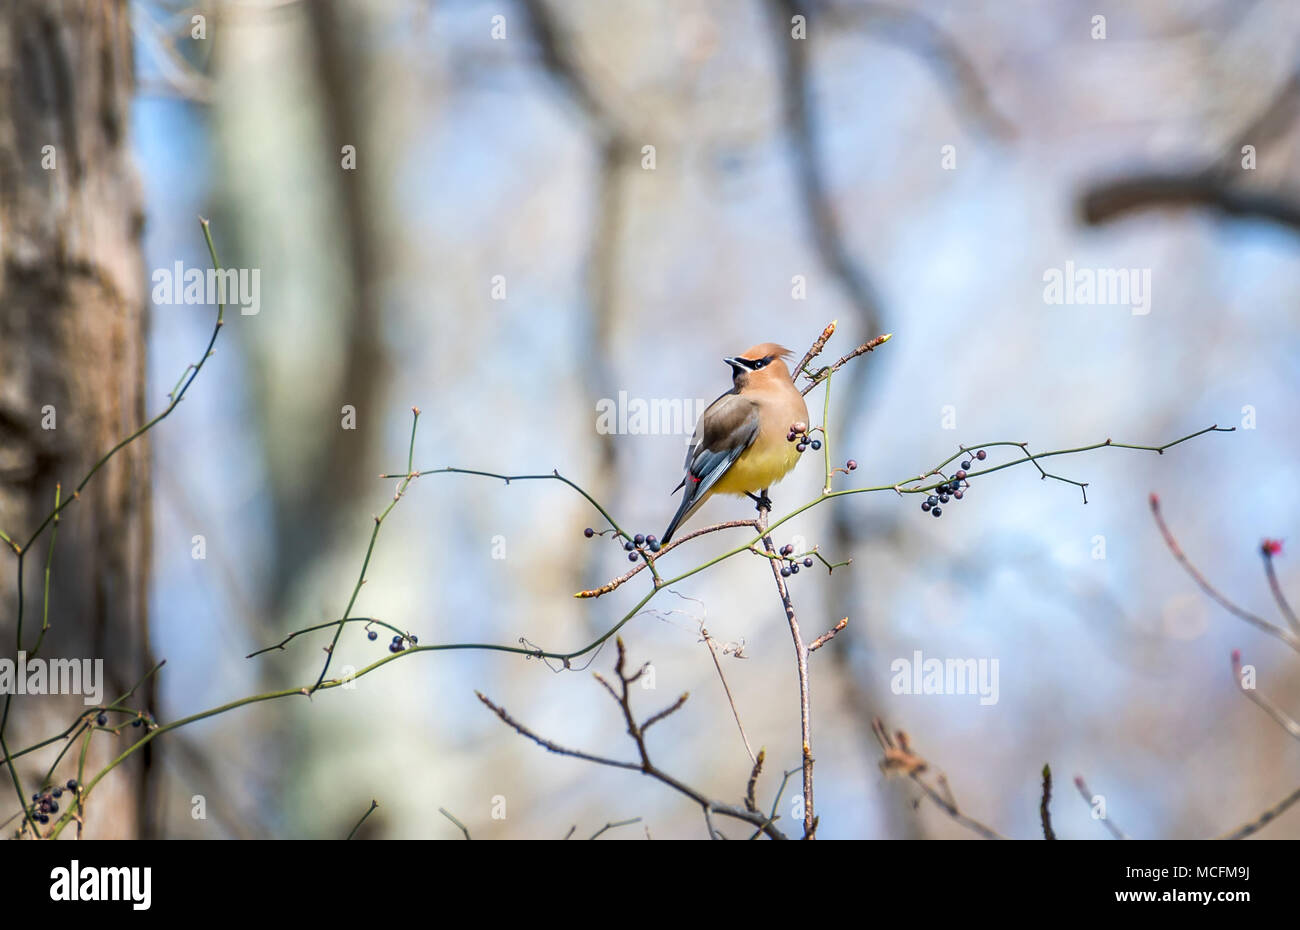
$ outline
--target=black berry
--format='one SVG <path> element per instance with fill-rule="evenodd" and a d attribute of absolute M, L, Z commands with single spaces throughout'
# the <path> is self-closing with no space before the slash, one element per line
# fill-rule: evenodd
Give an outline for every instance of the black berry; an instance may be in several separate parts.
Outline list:
<path fill-rule="evenodd" d="M 371 641 L 375 641 L 378 637 L 378 632 L 372 630 L 367 633 L 367 638 Z"/>
<path fill-rule="evenodd" d="M 799 565 L 796 563 L 790 565 L 790 570 L 791 574 L 797 574 L 799 571 Z"/>
<path fill-rule="evenodd" d="M 661 545 L 658 540 L 651 537 L 651 541 L 648 543 L 649 547 L 652 552 L 657 552 L 661 550 Z"/>
<path fill-rule="evenodd" d="M 791 570 L 789 566 L 784 566 L 780 569 L 780 573 L 782 577 L 789 577 L 791 574 Z"/>
<path fill-rule="evenodd" d="M 922 501 L 921 508 L 924 512 L 930 511 L 934 505 L 929 501 L 931 500 Z"/>
<path fill-rule="evenodd" d="M 418 644 L 418 637 L 415 635 L 409 635 L 409 640 L 412 645 Z"/>
<path fill-rule="evenodd" d="M 927 501 L 932 507 L 938 503 L 938 499 L 935 495 L 931 495 L 927 497 Z"/>
<path fill-rule="evenodd" d="M 142 719 L 138 717 L 132 721 L 132 726 L 139 728 L 142 724 Z"/>
<path fill-rule="evenodd" d="M 806 557 L 803 562 L 805 567 L 812 567 L 813 563 L 813 559 L 810 557 Z"/>
<path fill-rule="evenodd" d="M 624 545 L 625 551 L 632 552 L 635 548 L 635 543 L 629 540 Z"/>
<path fill-rule="evenodd" d="M 931 511 L 934 517 L 939 517 L 941 514 L 941 509 L 939 506 L 935 506 Z"/>
<path fill-rule="evenodd" d="M 807 450 L 807 443 L 800 441 L 796 446 L 796 450 L 801 453 Z"/>
<path fill-rule="evenodd" d="M 65 787 L 70 791 L 76 791 L 78 788 L 78 782 L 74 779 L 69 779 L 66 783 Z"/>
<path fill-rule="evenodd" d="M 108 719 L 105 713 L 101 713 L 97 716 L 96 721 L 97 725 L 102 726 L 100 727 L 106 726 Z"/>
<path fill-rule="evenodd" d="M 964 470 L 971 468 L 971 462 L 968 460 L 961 461 L 960 468 Z"/>
<path fill-rule="evenodd" d="M 634 544 L 639 547 L 645 543 L 646 537 L 642 534 L 636 534 L 633 540 Z"/>
<path fill-rule="evenodd" d="M 821 440 L 812 440 L 810 444 L 813 450 L 819 450 L 821 447 Z"/>
<path fill-rule="evenodd" d="M 628 555 L 628 559 L 631 563 L 637 561 L 637 554 L 634 552 L 630 552 Z"/>
<path fill-rule="evenodd" d="M 982 461 L 986 459 L 987 453 L 983 450 L 979 450 L 976 454 L 976 459 Z"/>
<path fill-rule="evenodd" d="M 584 537 L 590 538 L 594 536 L 595 532 L 593 528 L 589 527 L 584 529 Z"/>

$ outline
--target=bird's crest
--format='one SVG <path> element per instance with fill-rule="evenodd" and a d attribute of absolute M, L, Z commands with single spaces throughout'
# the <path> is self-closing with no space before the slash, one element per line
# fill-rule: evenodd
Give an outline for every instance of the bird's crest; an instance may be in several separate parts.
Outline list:
<path fill-rule="evenodd" d="M 740 357 L 754 360 L 769 357 L 788 359 L 793 356 L 793 352 L 787 348 L 778 344 L 769 342 L 754 346 L 742 353 Z"/>

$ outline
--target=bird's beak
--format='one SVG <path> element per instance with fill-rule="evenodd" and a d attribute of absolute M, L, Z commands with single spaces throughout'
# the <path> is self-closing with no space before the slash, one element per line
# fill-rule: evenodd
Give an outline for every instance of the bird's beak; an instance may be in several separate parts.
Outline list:
<path fill-rule="evenodd" d="M 733 370 L 733 372 L 739 372 L 746 371 L 749 369 L 741 363 L 738 357 L 728 357 L 723 359 L 724 363 L 728 364 Z"/>

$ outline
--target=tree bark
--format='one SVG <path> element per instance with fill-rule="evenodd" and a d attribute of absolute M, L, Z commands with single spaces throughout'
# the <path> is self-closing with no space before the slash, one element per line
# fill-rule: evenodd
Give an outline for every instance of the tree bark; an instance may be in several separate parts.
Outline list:
<path fill-rule="evenodd" d="M 53 506 L 57 481 L 67 499 L 101 455 L 142 424 L 145 410 L 146 291 L 141 249 L 141 193 L 129 152 L 129 108 L 135 84 L 128 3 L 61 0 L 7 0 L 0 8 L 0 529 L 25 548 L 21 583 L 15 553 L 0 545 L 0 655 L 15 656 L 19 583 L 24 589 L 22 648 L 31 651 L 41 626 L 42 588 L 51 528 L 31 538 Z M 49 605 L 50 631 L 40 649 L 41 658 L 103 659 L 104 702 L 113 700 L 153 667 L 148 640 L 147 579 L 150 554 L 149 452 L 144 439 L 119 451 L 62 514 L 52 564 Z M 152 744 L 108 778 L 87 807 L 86 836 L 150 836 Z M 12 751 L 60 730 L 84 708 L 81 696 L 14 696 L 5 737 Z M 16 760 L 29 796 L 63 744 Z M 121 736 L 96 733 L 86 772 L 143 732 L 127 726 Z M 57 783 L 75 775 L 78 751 L 71 750 L 55 773 Z M 155 679 L 138 689 L 134 706 L 153 709 Z M 6 772 L 0 810 L 16 807 Z"/>

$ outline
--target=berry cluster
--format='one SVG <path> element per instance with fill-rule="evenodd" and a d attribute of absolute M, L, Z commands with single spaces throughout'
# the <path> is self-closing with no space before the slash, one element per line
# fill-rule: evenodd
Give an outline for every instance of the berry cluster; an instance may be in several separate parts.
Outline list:
<path fill-rule="evenodd" d="M 785 564 L 780 568 L 781 577 L 789 577 L 800 572 L 800 559 L 794 555 L 794 546 L 786 543 L 778 552 Z M 802 560 L 803 567 L 811 568 L 813 564 L 812 556 L 805 556 Z"/>
<path fill-rule="evenodd" d="M 648 550 L 652 554 L 660 551 L 661 545 L 655 535 L 646 535 L 638 533 L 630 539 L 626 540 L 623 545 L 624 550 L 628 553 L 628 560 L 635 563 L 638 559 L 638 553 L 643 553 Z M 598 532 L 591 527 L 586 527 L 584 531 L 584 536 L 589 539 L 596 535 L 603 535 L 607 532 L 617 532 L 612 530 Z"/>
<path fill-rule="evenodd" d="M 937 517 L 942 516 L 942 505 L 947 504 L 951 500 L 962 500 L 966 489 L 970 488 L 967 480 L 967 470 L 971 468 L 973 462 L 969 459 L 961 461 L 959 469 L 954 473 L 953 478 L 947 480 L 939 485 L 934 489 L 935 493 L 928 496 L 921 506 L 922 512 L 928 512 Z M 988 456 L 984 450 L 980 450 L 973 455 L 975 459 L 982 461 Z"/>
<path fill-rule="evenodd" d="M 792 425 L 787 435 L 787 442 L 797 442 L 796 449 L 800 454 L 810 447 L 815 451 L 820 449 L 822 444 L 820 440 L 811 438 L 807 424 L 802 421 L 798 421 Z"/>
<path fill-rule="evenodd" d="M 413 634 L 395 634 L 389 644 L 389 651 L 394 654 L 403 651 L 410 646 L 418 645 L 418 637 Z M 378 632 L 370 629 L 367 633 L 368 640 L 373 641 L 377 640 L 378 636 Z"/>
<path fill-rule="evenodd" d="M 50 816 L 59 812 L 59 799 L 63 795 L 64 787 L 56 786 L 32 795 L 32 804 L 30 811 L 32 820 L 41 824 L 49 824 Z M 66 790 L 76 793 L 79 789 L 79 783 L 74 779 L 69 779 L 66 783 Z"/>

